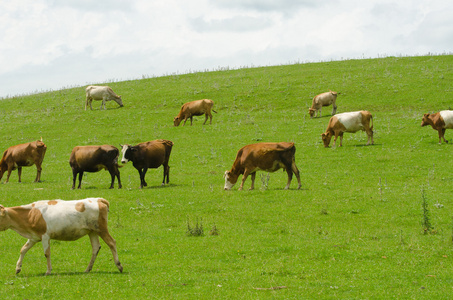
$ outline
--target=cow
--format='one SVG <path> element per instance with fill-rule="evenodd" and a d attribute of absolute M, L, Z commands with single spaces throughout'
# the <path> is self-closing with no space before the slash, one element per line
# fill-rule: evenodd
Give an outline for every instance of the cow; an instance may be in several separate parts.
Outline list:
<path fill-rule="evenodd" d="M 115 264 L 121 273 L 123 268 L 118 258 L 116 246 L 116 242 L 109 233 L 108 228 L 108 220 L 109 202 L 101 198 L 86 198 L 88 199 L 70 201 L 58 200 L 43 200 L 22 206 L 10 207 L 5 207 L 0 204 L 0 231 L 4 231 L 8 229 L 12 229 L 28 240 L 22 248 L 16 266 L 16 274 L 20 273 L 22 266 L 22 262 L 27 251 L 31 248 L 38 242 L 42 242 L 44 253 L 47 260 L 47 270 L 46 275 L 50 275 L 52 270 L 50 255 L 50 240 L 70 241 L 74 241 L 88 234 L 89 236 L 92 248 L 92 256 L 88 266 L 85 272 L 90 272 L 100 249 L 99 235 L 110 248 Z"/>
<path fill-rule="evenodd" d="M 350 112 L 338 114 L 330 118 L 327 128 L 325 133 L 322 133 L 322 140 L 324 144 L 324 147 L 328 147 L 330 143 L 331 137 L 334 136 L 334 141 L 333 145 L 334 147 L 338 136 L 340 136 L 340 147 L 342 146 L 343 134 L 345 132 L 355 133 L 360 130 L 366 131 L 368 138 L 367 145 L 369 145 L 371 140 L 371 144 L 374 144 L 373 135 L 373 130 L 372 115 L 367 111 L 358 111 L 354 112 Z"/>
<path fill-rule="evenodd" d="M 184 120 L 183 126 L 189 117 L 192 126 L 192 122 L 193 116 L 199 116 L 205 114 L 205 120 L 203 124 L 206 124 L 209 115 L 210 120 L 210 124 L 212 124 L 212 117 L 211 110 L 216 113 L 218 113 L 212 109 L 214 102 L 209 99 L 201 99 L 203 100 L 198 100 L 190 102 L 183 104 L 178 115 L 174 119 L 174 126 L 179 126 L 181 121 Z"/>
<path fill-rule="evenodd" d="M 101 109 L 103 106 L 105 110 L 106 109 L 105 105 L 106 101 L 110 101 L 113 100 L 122 107 L 123 107 L 121 96 L 118 96 L 110 87 L 106 86 L 88 86 L 86 89 L 86 97 L 85 110 L 87 110 L 87 106 L 89 105 L 91 110 L 92 110 L 92 101 L 95 100 L 102 100 Z"/>
<path fill-rule="evenodd" d="M 333 91 L 329 91 L 318 95 L 313 98 L 312 105 L 309 109 L 310 118 L 313 118 L 315 114 L 320 117 L 321 117 L 321 110 L 323 106 L 328 106 L 333 105 L 332 116 L 335 115 L 337 109 L 336 102 L 337 95 L 341 93 L 338 93 Z"/>
<path fill-rule="evenodd" d="M 173 142 L 168 140 L 161 139 L 157 140 L 145 142 L 134 146 L 127 145 L 121 145 L 123 155 L 121 160 L 124 165 L 129 161 L 132 161 L 134 167 L 138 170 L 140 178 L 140 188 L 146 187 L 147 185 L 145 177 L 148 168 L 157 168 L 163 165 L 163 177 L 162 186 L 169 183 L 169 170 L 170 168 L 168 164 L 173 144 Z"/>
<path fill-rule="evenodd" d="M 37 171 L 37 175 L 34 182 L 41 182 L 42 163 L 46 152 L 47 146 L 43 143 L 42 139 L 28 143 L 21 144 L 9 147 L 8 149 L 4 151 L 3 156 L 0 161 L 0 181 L 5 172 L 8 171 L 7 178 L 5 183 L 8 183 L 12 170 L 18 169 L 19 182 L 21 182 L 22 167 L 26 167 L 36 165 Z"/>
<path fill-rule="evenodd" d="M 441 144 L 441 139 L 443 139 L 447 144 L 448 142 L 444 136 L 446 129 L 453 129 L 453 111 L 449 110 L 445 110 L 432 114 L 427 113 L 423 115 L 421 126 L 423 127 L 429 125 L 433 128 L 433 129 L 438 131 L 439 140 L 439 144 Z"/>
<path fill-rule="evenodd" d="M 80 189 L 83 175 L 84 172 L 97 172 L 103 169 L 108 170 L 111 176 L 111 184 L 110 189 L 114 188 L 115 175 L 118 180 L 118 188 L 122 188 L 118 163 L 119 151 L 116 147 L 109 145 L 103 145 L 101 146 L 78 146 L 74 147 L 71 153 L 69 163 L 72 169 L 73 175 L 73 182 L 72 189 L 75 188 L 77 173 L 79 176 L 79 180 L 78 189 Z"/>
<path fill-rule="evenodd" d="M 256 171 L 260 170 L 268 172 L 274 172 L 282 168 L 287 171 L 288 181 L 285 189 L 289 189 L 293 173 L 297 176 L 299 190 L 301 187 L 300 173 L 295 163 L 295 153 L 296 149 L 294 143 L 290 142 L 281 142 L 279 143 L 262 143 L 252 144 L 242 147 L 238 152 L 236 158 L 230 171 L 225 171 L 224 177 L 225 179 L 225 184 L 224 189 L 229 190 L 234 186 L 238 179 L 239 175 L 243 174 L 242 181 L 239 190 L 242 190 L 246 179 L 250 174 L 252 182 L 249 190 L 253 190 L 255 181 Z"/>

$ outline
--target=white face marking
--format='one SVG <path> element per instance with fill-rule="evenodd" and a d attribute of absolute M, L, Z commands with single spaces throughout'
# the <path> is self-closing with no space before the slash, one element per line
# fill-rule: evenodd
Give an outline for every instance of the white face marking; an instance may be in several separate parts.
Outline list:
<path fill-rule="evenodd" d="M 231 188 L 235 185 L 229 182 L 229 171 L 226 171 L 224 175 L 225 180 L 225 184 L 224 189 L 227 190 L 231 190 Z"/>
<path fill-rule="evenodd" d="M 126 151 L 129 147 L 129 145 L 125 144 L 127 145 L 122 145 L 122 153 L 123 153 L 121 162 L 124 164 L 128 162 L 128 161 L 125 157 L 125 153 Z"/>

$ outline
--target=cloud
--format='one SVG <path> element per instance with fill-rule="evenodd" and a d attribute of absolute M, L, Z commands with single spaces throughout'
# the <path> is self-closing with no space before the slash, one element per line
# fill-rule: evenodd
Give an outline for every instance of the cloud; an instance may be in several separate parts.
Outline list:
<path fill-rule="evenodd" d="M 241 16 L 235 16 L 230 18 L 224 19 L 218 19 L 206 21 L 204 18 L 200 18 L 192 19 L 190 23 L 193 29 L 198 32 L 219 31 L 229 31 L 234 32 L 241 33 L 260 30 L 271 27 L 273 25 L 273 21 L 269 18 L 264 17 L 260 18 L 259 17 Z"/>

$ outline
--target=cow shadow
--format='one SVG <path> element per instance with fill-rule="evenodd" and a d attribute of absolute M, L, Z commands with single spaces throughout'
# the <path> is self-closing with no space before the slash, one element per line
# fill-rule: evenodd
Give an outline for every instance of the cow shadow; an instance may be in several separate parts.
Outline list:
<path fill-rule="evenodd" d="M 50 275 L 46 275 L 46 272 L 29 275 L 27 275 L 23 274 L 23 277 L 32 278 L 48 277 L 59 276 L 81 276 L 91 274 L 104 274 L 113 275 L 117 274 L 118 275 L 129 274 L 129 272 L 125 272 L 123 271 L 122 273 L 117 270 L 115 271 L 92 271 L 87 273 L 87 272 L 80 271 L 74 272 L 69 272 L 51 273 Z M 20 275 L 15 275 L 18 276 Z"/>

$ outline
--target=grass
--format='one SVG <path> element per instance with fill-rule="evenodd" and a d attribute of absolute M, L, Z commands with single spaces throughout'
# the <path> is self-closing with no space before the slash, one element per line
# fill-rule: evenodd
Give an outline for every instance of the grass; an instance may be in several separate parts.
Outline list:
<path fill-rule="evenodd" d="M 178 75 L 108 84 L 123 98 L 125 108 L 117 108 L 117 103 L 107 102 L 107 110 L 99 110 L 100 102 L 94 102 L 94 111 L 84 111 L 84 87 L 2 100 L 1 149 L 42 137 L 48 148 L 43 164 L 42 183 L 34 184 L 36 167 L 23 168 L 21 185 L 17 181 L 17 170 L 12 174 L 9 183 L 0 185 L 0 203 L 8 207 L 45 199 L 79 199 L 87 197 L 104 197 L 110 201 L 109 227 L 112 235 L 117 241 L 120 260 L 125 268 L 121 275 L 114 265 L 110 252 L 104 242 L 91 274 L 83 273 L 89 261 L 91 248 L 87 236 L 75 242 L 51 242 L 53 275 L 45 277 L 46 265 L 42 249 L 38 244 L 27 253 L 20 275 L 13 274 L 20 249 L 26 240 L 11 230 L 0 233 L 0 284 L 4 298 L 132 298 L 246 298 L 310 298 L 449 298 L 453 287 L 451 266 L 453 257 L 451 199 L 453 177 L 450 168 L 453 132 L 447 130 L 446 137 L 451 143 L 438 145 L 437 131 L 420 126 L 422 114 L 452 108 L 453 55 L 416 57 L 377 59 L 305 64 Z M 130 163 L 120 169 L 123 189 L 109 190 L 110 177 L 108 172 L 88 173 L 82 183 L 82 190 L 71 190 L 72 176 L 68 156 L 75 145 L 132 144 L 159 138 L 172 140 L 174 145 L 170 159 L 170 185 L 161 188 L 163 169 L 149 170 L 147 176 L 148 187 L 140 190 L 138 173 Z M 231 167 L 237 152 L 244 145 L 262 141 L 294 141 L 296 145 L 296 162 L 301 172 L 302 190 L 293 181 L 290 190 L 285 192 L 286 176 L 284 172 L 273 173 L 266 179 L 256 180 L 256 190 L 248 191 L 251 181 L 247 180 L 243 191 L 237 191 L 239 183 L 230 191 L 223 191 L 223 172 Z M 342 148 L 323 148 L 320 134 L 325 131 L 331 109 L 324 109 L 322 118 L 309 119 L 308 109 L 314 96 L 329 89 L 341 92 L 337 100 L 338 112 L 369 110 L 374 116 L 375 146 L 366 146 L 366 133 L 345 134 Z M 202 126 L 205 117 L 195 117 L 193 126 L 173 127 L 173 120 L 183 102 L 210 97 L 215 102 L 213 124 Z M 188 219 L 192 227 L 201 219 L 206 233 L 215 226 L 218 235 L 187 236 Z M 436 230 L 435 234 L 423 235 L 423 196 L 428 199 L 430 223 Z"/>

